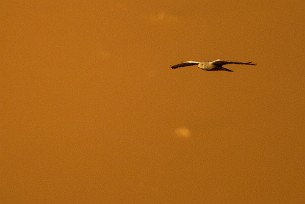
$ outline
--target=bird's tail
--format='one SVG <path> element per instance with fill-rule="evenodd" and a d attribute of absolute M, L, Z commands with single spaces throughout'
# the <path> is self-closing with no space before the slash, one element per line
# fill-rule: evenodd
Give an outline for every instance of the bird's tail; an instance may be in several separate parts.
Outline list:
<path fill-rule="evenodd" d="M 222 67 L 221 71 L 222 71 L 235 72 L 233 70 L 226 68 Z"/>

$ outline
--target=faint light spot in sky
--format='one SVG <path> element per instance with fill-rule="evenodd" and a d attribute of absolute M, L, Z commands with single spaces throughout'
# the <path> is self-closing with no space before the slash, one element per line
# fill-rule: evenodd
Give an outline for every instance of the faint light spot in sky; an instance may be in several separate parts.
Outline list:
<path fill-rule="evenodd" d="M 119 10 L 124 11 L 128 11 L 128 6 L 125 4 L 121 2 L 114 2 L 114 7 Z"/>
<path fill-rule="evenodd" d="M 150 70 L 147 72 L 147 76 L 150 78 L 152 78 L 156 76 L 156 72 L 152 70 Z"/>
<path fill-rule="evenodd" d="M 110 54 L 110 53 L 104 50 L 98 50 L 97 53 L 98 58 L 104 60 L 108 58 L 109 58 Z"/>
<path fill-rule="evenodd" d="M 175 134 L 177 138 L 182 138 L 186 139 L 190 137 L 191 137 L 191 131 L 186 127 L 179 127 L 175 129 Z"/>
<path fill-rule="evenodd" d="M 174 15 L 168 13 L 162 12 L 160 12 L 156 14 L 151 16 L 150 19 L 151 22 L 155 24 L 170 23 L 177 23 L 178 21 L 178 17 Z"/>

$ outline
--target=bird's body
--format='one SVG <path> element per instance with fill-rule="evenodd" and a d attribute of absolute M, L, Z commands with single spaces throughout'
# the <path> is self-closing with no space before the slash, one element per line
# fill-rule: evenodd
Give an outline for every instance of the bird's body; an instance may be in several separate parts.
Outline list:
<path fill-rule="evenodd" d="M 222 60 L 218 59 L 218 60 L 203 62 L 191 61 L 187 61 L 171 66 L 172 69 L 180 68 L 181 67 L 197 65 L 200 69 L 208 71 L 226 71 L 233 72 L 233 71 L 227 68 L 226 68 L 222 66 L 228 64 L 232 64 L 251 65 L 255 65 L 254 63 L 250 62 L 242 62 L 230 61 Z"/>

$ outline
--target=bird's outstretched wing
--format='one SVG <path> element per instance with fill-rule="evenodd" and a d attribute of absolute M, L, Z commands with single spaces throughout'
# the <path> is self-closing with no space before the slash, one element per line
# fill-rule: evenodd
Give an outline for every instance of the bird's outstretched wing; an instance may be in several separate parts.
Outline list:
<path fill-rule="evenodd" d="M 220 66 L 228 64 L 235 64 L 250 65 L 257 65 L 251 62 L 243 62 L 229 61 L 217 59 L 218 60 L 215 60 L 211 62 L 212 64 Z"/>
<path fill-rule="evenodd" d="M 171 68 L 174 69 L 187 66 L 191 66 L 199 64 L 199 62 L 193 61 L 187 61 L 174 65 L 172 65 Z"/>

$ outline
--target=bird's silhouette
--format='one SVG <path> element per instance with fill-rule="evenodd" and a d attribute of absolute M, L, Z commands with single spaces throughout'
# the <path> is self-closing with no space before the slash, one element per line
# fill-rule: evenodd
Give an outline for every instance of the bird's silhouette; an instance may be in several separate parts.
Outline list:
<path fill-rule="evenodd" d="M 208 71 L 224 71 L 233 72 L 233 70 L 223 67 L 223 65 L 231 64 L 250 65 L 257 65 L 251 62 L 243 62 L 231 61 L 216 59 L 218 60 L 202 62 L 192 61 L 187 61 L 174 65 L 171 66 L 172 69 L 175 69 L 187 66 L 190 66 L 197 65 L 200 69 Z"/>

